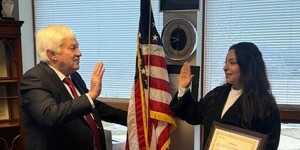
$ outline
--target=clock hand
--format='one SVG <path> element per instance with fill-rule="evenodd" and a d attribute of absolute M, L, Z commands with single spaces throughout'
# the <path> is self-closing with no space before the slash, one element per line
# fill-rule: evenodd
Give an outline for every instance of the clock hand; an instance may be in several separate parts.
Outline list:
<path fill-rule="evenodd" d="M 177 45 L 176 51 L 177 50 L 179 50 L 179 42 L 178 41 L 176 45 Z M 180 40 L 179 35 L 178 33 L 177 35 L 177 40 L 179 41 Z"/>
<path fill-rule="evenodd" d="M 173 43 L 179 41 L 179 39 L 174 37 L 171 37 L 171 39 L 175 39 L 170 42 Z"/>

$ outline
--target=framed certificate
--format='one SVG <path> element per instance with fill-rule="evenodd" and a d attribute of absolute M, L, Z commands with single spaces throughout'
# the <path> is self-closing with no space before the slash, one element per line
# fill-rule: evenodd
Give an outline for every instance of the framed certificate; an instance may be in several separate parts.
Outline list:
<path fill-rule="evenodd" d="M 211 130 L 206 144 L 204 149 L 207 150 L 213 150 L 217 149 L 232 150 L 230 149 L 239 150 L 264 150 L 265 147 L 267 142 L 268 136 L 260 133 L 245 129 L 230 125 L 221 123 L 219 122 L 214 122 Z"/>

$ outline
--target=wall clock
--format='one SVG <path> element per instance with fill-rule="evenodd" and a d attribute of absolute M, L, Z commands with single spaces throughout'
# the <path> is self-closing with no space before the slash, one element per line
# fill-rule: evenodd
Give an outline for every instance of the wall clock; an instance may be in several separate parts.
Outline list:
<path fill-rule="evenodd" d="M 185 19 L 181 18 L 177 18 L 170 20 L 164 27 L 162 33 L 162 41 L 165 53 L 167 57 L 173 60 L 184 60 L 190 57 L 195 50 L 197 45 L 197 33 L 195 28 L 192 23 Z"/>

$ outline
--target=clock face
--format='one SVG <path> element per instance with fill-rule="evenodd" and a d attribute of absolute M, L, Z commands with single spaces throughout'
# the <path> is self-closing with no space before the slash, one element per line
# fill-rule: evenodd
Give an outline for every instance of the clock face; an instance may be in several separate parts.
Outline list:
<path fill-rule="evenodd" d="M 188 21 L 184 19 L 178 18 L 170 21 L 165 25 L 162 34 L 162 41 L 164 49 L 165 52 L 167 57 L 173 60 L 183 60 L 188 58 L 195 51 L 196 47 L 197 36 L 196 30 L 192 24 Z"/>
<path fill-rule="evenodd" d="M 180 51 L 184 49 L 186 45 L 187 39 L 186 35 L 184 30 L 179 27 L 177 29 L 173 29 L 175 30 L 171 33 L 171 38 L 169 40 L 171 41 L 169 41 L 171 45 L 172 48 L 177 51 Z"/>

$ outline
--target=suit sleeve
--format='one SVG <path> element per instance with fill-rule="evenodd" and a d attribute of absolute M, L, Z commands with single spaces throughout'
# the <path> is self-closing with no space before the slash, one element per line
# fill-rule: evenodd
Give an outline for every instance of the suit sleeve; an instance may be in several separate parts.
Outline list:
<path fill-rule="evenodd" d="M 278 108 L 274 110 L 270 115 L 263 119 L 263 123 L 261 125 L 261 132 L 268 135 L 268 139 L 266 149 L 269 150 L 276 150 L 279 144 L 281 128 L 280 114 Z"/>
<path fill-rule="evenodd" d="M 201 101 L 199 102 L 194 100 L 192 97 L 190 90 L 189 90 L 178 100 L 177 96 L 177 92 L 169 105 L 174 112 L 176 116 L 183 120 L 184 120 L 190 124 L 194 125 L 199 124 L 202 122 L 203 116 L 202 118 L 203 110 L 203 105 Z"/>
<path fill-rule="evenodd" d="M 64 123 L 84 115 L 92 112 L 92 108 L 90 104 L 86 95 L 83 95 L 74 100 L 73 101 L 61 81 L 56 83 L 47 76 L 39 74 L 35 72 L 35 74 L 25 74 L 20 82 L 20 83 L 21 108 L 29 114 L 31 119 L 38 122 L 39 124 L 51 127 L 52 126 L 58 126 Z"/>
<path fill-rule="evenodd" d="M 216 98 L 224 88 L 220 86 L 219 86 L 209 92 L 202 98 L 198 101 L 194 100 L 192 97 L 190 90 L 189 90 L 178 100 L 177 96 L 177 92 L 169 105 L 171 108 L 180 119 L 184 120 L 190 124 L 195 125 L 201 124 L 207 110 L 214 102 Z"/>
<path fill-rule="evenodd" d="M 127 111 L 121 110 L 122 109 L 117 109 L 106 104 L 100 101 L 96 100 L 94 100 L 95 108 L 101 120 L 107 121 L 108 122 L 120 124 L 126 126 L 127 124 Z M 78 88 L 85 93 L 86 93 L 90 90 L 88 90 L 85 83 L 81 77 L 76 71 L 73 75 L 72 73 L 72 79 L 77 81 L 75 82 L 78 83 Z"/>
<path fill-rule="evenodd" d="M 122 125 L 127 126 L 127 111 L 126 111 L 112 107 L 100 101 L 95 101 L 95 105 L 98 113 L 102 120 L 113 123 L 121 124 Z"/>

